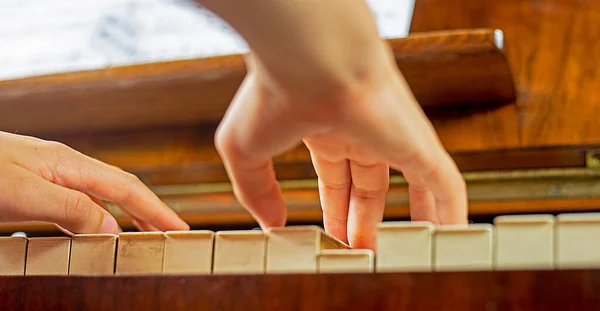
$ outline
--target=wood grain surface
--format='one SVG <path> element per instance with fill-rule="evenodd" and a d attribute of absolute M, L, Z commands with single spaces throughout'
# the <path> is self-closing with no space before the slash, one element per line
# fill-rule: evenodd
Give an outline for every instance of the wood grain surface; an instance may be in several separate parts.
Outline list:
<path fill-rule="evenodd" d="M 214 145 L 214 134 L 217 124 L 205 124 L 191 127 L 179 127 L 148 130 L 116 131 L 94 134 L 50 135 L 41 137 L 51 140 L 58 140 L 79 151 L 104 162 L 109 163 L 136 174 L 145 181 L 154 185 L 165 184 L 177 184 L 207 182 L 225 182 L 229 180 Z M 486 150 L 455 152 L 450 152 L 461 171 L 544 168 L 563 167 L 585 167 L 585 154 L 587 150 L 594 150 L 595 145 L 572 145 L 574 146 Z M 274 158 L 275 171 L 279 180 L 317 178 L 307 149 L 305 145 L 299 145 Z M 392 174 L 399 175 L 397 171 L 391 170 Z M 466 136 L 464 140 L 468 140 L 470 136 Z"/>
<path fill-rule="evenodd" d="M 436 310 L 486 311 L 505 310 L 583 311 L 600 309 L 600 298 L 597 294 L 600 274 L 598 270 L 500 271 L 413 273 L 265 275 L 192 276 L 188 275 L 168 276 L 86 277 L 0 277 L 0 302 L 5 310 L 58 310 L 186 310 L 345 310 L 384 310 L 405 311 Z"/>
<path fill-rule="evenodd" d="M 57 74 L 4 81 L 0 81 L 0 130 L 36 135 L 61 132 L 100 131 L 176 125 L 192 125 L 202 121 L 216 121 L 220 120 L 245 75 L 244 55 L 225 56 L 118 67 L 87 71 Z M 472 29 L 426 34 L 418 34 L 407 38 L 387 39 L 388 43 L 395 54 L 397 63 L 421 105 L 425 107 L 477 105 L 495 105 L 513 102 L 515 98 L 514 85 L 502 48 L 501 32 L 493 29 Z"/>
<path fill-rule="evenodd" d="M 516 104 L 481 113 L 450 118 L 446 115 L 433 118 L 433 123 L 446 146 L 453 150 L 485 150 L 500 148 L 600 144 L 600 126 L 597 121 L 600 114 L 600 40 L 600 2 L 584 0 L 498 0 L 490 1 L 468 0 L 456 0 L 451 3 L 444 0 L 420 0 L 416 3 L 410 32 L 439 31 L 453 29 L 488 27 L 503 29 L 505 37 L 504 46 L 510 67 L 514 75 L 518 98 Z"/>

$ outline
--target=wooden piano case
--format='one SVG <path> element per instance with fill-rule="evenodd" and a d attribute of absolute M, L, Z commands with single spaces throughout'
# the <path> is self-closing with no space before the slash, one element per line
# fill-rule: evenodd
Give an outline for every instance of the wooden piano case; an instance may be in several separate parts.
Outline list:
<path fill-rule="evenodd" d="M 600 209 L 600 127 L 599 122 L 600 108 L 600 2 L 581 0 L 454 0 L 417 0 L 409 38 L 390 40 L 400 68 L 468 183 L 470 217 L 477 221 L 496 215 L 519 213 L 555 213 L 573 211 L 594 211 Z M 194 228 L 252 228 L 256 224 L 234 199 L 225 173 L 213 145 L 213 132 L 245 72 L 241 56 L 233 56 L 126 67 L 0 82 L 0 129 L 64 142 L 79 151 L 137 174 Z M 513 271 L 361 274 L 333 275 L 74 277 L 0 277 L 0 302 L 5 301 L 10 310 L 47 310 L 47 306 L 68 310 L 158 309 L 279 310 L 599 310 L 599 272 L 595 270 L 549 271 Z M 289 223 L 320 223 L 321 217 L 315 176 L 306 147 L 299 146 L 274 160 L 289 209 Z M 393 171 L 384 219 L 409 219 L 406 185 L 401 175 Z M 51 225 L 36 224 L 2 224 L 4 234 L 19 230 L 35 235 L 58 234 Z M 112 208 L 124 229 L 132 229 L 130 221 Z"/>

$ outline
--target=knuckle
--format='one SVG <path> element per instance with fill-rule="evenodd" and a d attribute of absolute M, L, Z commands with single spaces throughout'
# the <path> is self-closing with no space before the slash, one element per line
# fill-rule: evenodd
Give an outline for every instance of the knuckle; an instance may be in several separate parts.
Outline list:
<path fill-rule="evenodd" d="M 41 143 L 44 145 L 45 149 L 55 154 L 60 156 L 64 156 L 68 154 L 72 151 L 72 149 L 63 143 L 55 141 L 45 141 Z"/>
<path fill-rule="evenodd" d="M 136 175 L 129 172 L 125 172 L 124 170 L 124 177 L 127 184 L 127 185 L 131 187 L 140 185 L 142 183 L 139 177 Z"/>
<path fill-rule="evenodd" d="M 214 137 L 215 146 L 220 155 L 225 155 L 230 154 L 232 150 L 236 149 L 233 143 L 232 135 L 231 135 L 229 130 L 223 125 L 218 127 Z"/>
<path fill-rule="evenodd" d="M 382 164 L 379 162 L 373 161 L 373 162 L 353 161 L 352 162 L 352 166 L 353 166 L 359 169 L 366 170 L 370 170 L 377 169 Z"/>
<path fill-rule="evenodd" d="M 42 173 L 45 178 L 54 182 L 59 182 L 60 176 L 62 171 L 67 167 L 69 167 L 70 157 L 72 157 L 73 150 L 65 144 L 59 142 L 53 141 L 45 141 L 41 142 L 43 149 L 49 156 L 42 154 L 42 156 L 46 157 L 51 160 L 45 164 L 47 165 L 41 169 Z"/>
<path fill-rule="evenodd" d="M 124 186 L 121 190 L 121 194 L 119 197 L 118 201 L 122 203 L 129 202 L 134 193 L 134 189 L 140 186 L 142 183 L 138 176 L 128 172 L 124 172 L 123 174 L 124 182 Z"/>
<path fill-rule="evenodd" d="M 236 131 L 229 128 L 229 124 L 224 126 L 219 126 L 215 134 L 214 144 L 219 155 L 227 162 L 237 161 L 239 159 L 244 159 L 254 154 L 256 146 L 253 142 L 252 138 L 253 134 L 245 133 L 244 137 L 240 137 Z"/>
<path fill-rule="evenodd" d="M 90 218 L 94 216 L 92 212 L 89 208 L 89 204 L 85 204 L 89 199 L 84 193 L 78 193 L 73 195 L 68 195 L 65 199 L 64 207 L 65 217 L 65 222 L 70 223 L 77 224 L 86 222 L 90 220 Z"/>
<path fill-rule="evenodd" d="M 360 187 L 355 185 L 354 187 L 353 185 L 353 192 L 356 197 L 367 200 L 379 199 L 385 196 L 386 192 L 387 192 L 387 188 L 373 189 L 366 188 L 364 187 Z"/>
<path fill-rule="evenodd" d="M 413 155 L 419 165 L 419 166 L 423 167 L 423 175 L 429 177 L 439 177 L 439 172 L 441 167 L 440 165 L 442 157 L 439 153 L 435 152 L 414 151 Z"/>
<path fill-rule="evenodd" d="M 428 193 L 430 190 L 428 186 L 424 184 L 414 184 L 414 183 L 409 185 L 409 191 L 412 193 L 417 195 L 422 194 Z"/>
<path fill-rule="evenodd" d="M 343 190 L 347 189 L 351 186 L 351 182 L 349 180 L 347 181 L 336 182 L 334 181 L 327 181 L 320 179 L 318 181 L 319 186 L 324 189 L 333 190 Z"/>
<path fill-rule="evenodd" d="M 422 168 L 420 175 L 421 178 L 419 178 L 423 184 L 416 187 L 415 186 L 415 190 L 419 190 L 419 188 L 425 188 L 422 190 L 428 189 L 428 185 L 433 184 L 440 184 L 452 176 L 447 176 L 447 170 L 445 170 L 446 167 L 444 163 L 446 161 L 443 156 L 439 156 L 435 154 L 431 153 L 419 154 L 417 162 L 418 161 L 419 165 L 417 166 Z"/>
<path fill-rule="evenodd" d="M 336 224 L 336 225 L 345 226 L 347 223 L 348 218 L 347 215 L 333 215 L 333 213 L 328 212 L 324 209 L 323 214 L 324 222 L 330 222 Z"/>

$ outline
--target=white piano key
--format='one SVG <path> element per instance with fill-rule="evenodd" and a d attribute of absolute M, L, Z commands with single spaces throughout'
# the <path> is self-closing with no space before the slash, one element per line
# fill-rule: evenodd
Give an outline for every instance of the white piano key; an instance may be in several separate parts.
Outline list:
<path fill-rule="evenodd" d="M 165 243 L 163 269 L 163 274 L 211 274 L 212 270 L 212 264 L 215 232 L 207 230 L 192 230 L 190 231 L 169 231 L 165 233 Z"/>
<path fill-rule="evenodd" d="M 372 250 L 362 249 L 334 249 L 332 250 L 322 250 L 318 255 L 318 273 L 369 273 L 374 272 L 374 253 Z"/>
<path fill-rule="evenodd" d="M 16 236 L 12 236 L 10 237 L 0 237 L 0 275 L 25 275 L 25 266 L 28 240 L 26 237 Z"/>
<path fill-rule="evenodd" d="M 347 249 L 349 246 L 330 235 L 326 234 L 324 230 L 316 226 L 289 226 L 291 227 L 272 228 L 267 231 L 267 244 L 266 273 L 317 273 L 318 267 L 317 256 L 322 250 L 329 249 Z"/>
<path fill-rule="evenodd" d="M 165 234 L 162 232 L 124 232 L 119 235 L 117 257 L 116 261 L 115 274 L 123 275 L 140 274 L 161 274 L 163 270 L 164 248 Z"/>
<path fill-rule="evenodd" d="M 408 222 L 385 222 L 378 225 L 377 236 L 377 243 L 376 270 L 380 272 L 403 271 L 431 271 L 432 267 L 432 243 L 433 223 L 421 221 Z"/>
<path fill-rule="evenodd" d="M 554 215 L 507 215 L 494 218 L 495 234 L 494 265 L 495 269 L 551 269 L 554 265 Z"/>
<path fill-rule="evenodd" d="M 109 275 L 114 273 L 115 261 L 117 242 L 117 235 L 111 234 L 77 234 L 72 239 L 69 275 Z"/>
<path fill-rule="evenodd" d="M 461 270 L 465 271 L 472 270 L 492 270 L 492 226 L 488 224 L 472 224 L 470 225 L 445 225 L 437 227 L 434 232 L 434 260 L 433 269 L 437 271 Z"/>
<path fill-rule="evenodd" d="M 600 233 L 600 213 L 570 213 L 558 215 L 556 219 L 556 253 L 555 266 L 559 269 L 584 268 L 596 268 L 600 267 L 600 245 L 599 241 Z"/>
<path fill-rule="evenodd" d="M 65 237 L 38 237 L 34 238 L 30 238 L 28 244 L 25 275 L 68 275 L 71 244 L 71 238 Z"/>
<path fill-rule="evenodd" d="M 266 235 L 263 231 L 242 230 L 240 231 L 221 231 L 216 233 L 213 266 L 213 274 L 263 274 L 265 270 Z"/>

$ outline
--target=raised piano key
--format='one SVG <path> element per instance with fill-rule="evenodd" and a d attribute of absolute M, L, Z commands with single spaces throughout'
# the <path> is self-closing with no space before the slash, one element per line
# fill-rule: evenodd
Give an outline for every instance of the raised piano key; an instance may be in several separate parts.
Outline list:
<path fill-rule="evenodd" d="M 267 231 L 267 245 L 266 268 L 266 273 L 317 273 L 318 267 L 317 256 L 322 250 L 331 249 L 348 249 L 349 246 L 330 235 L 326 234 L 324 230 L 316 226 L 291 226 L 293 227 L 272 228 Z"/>

